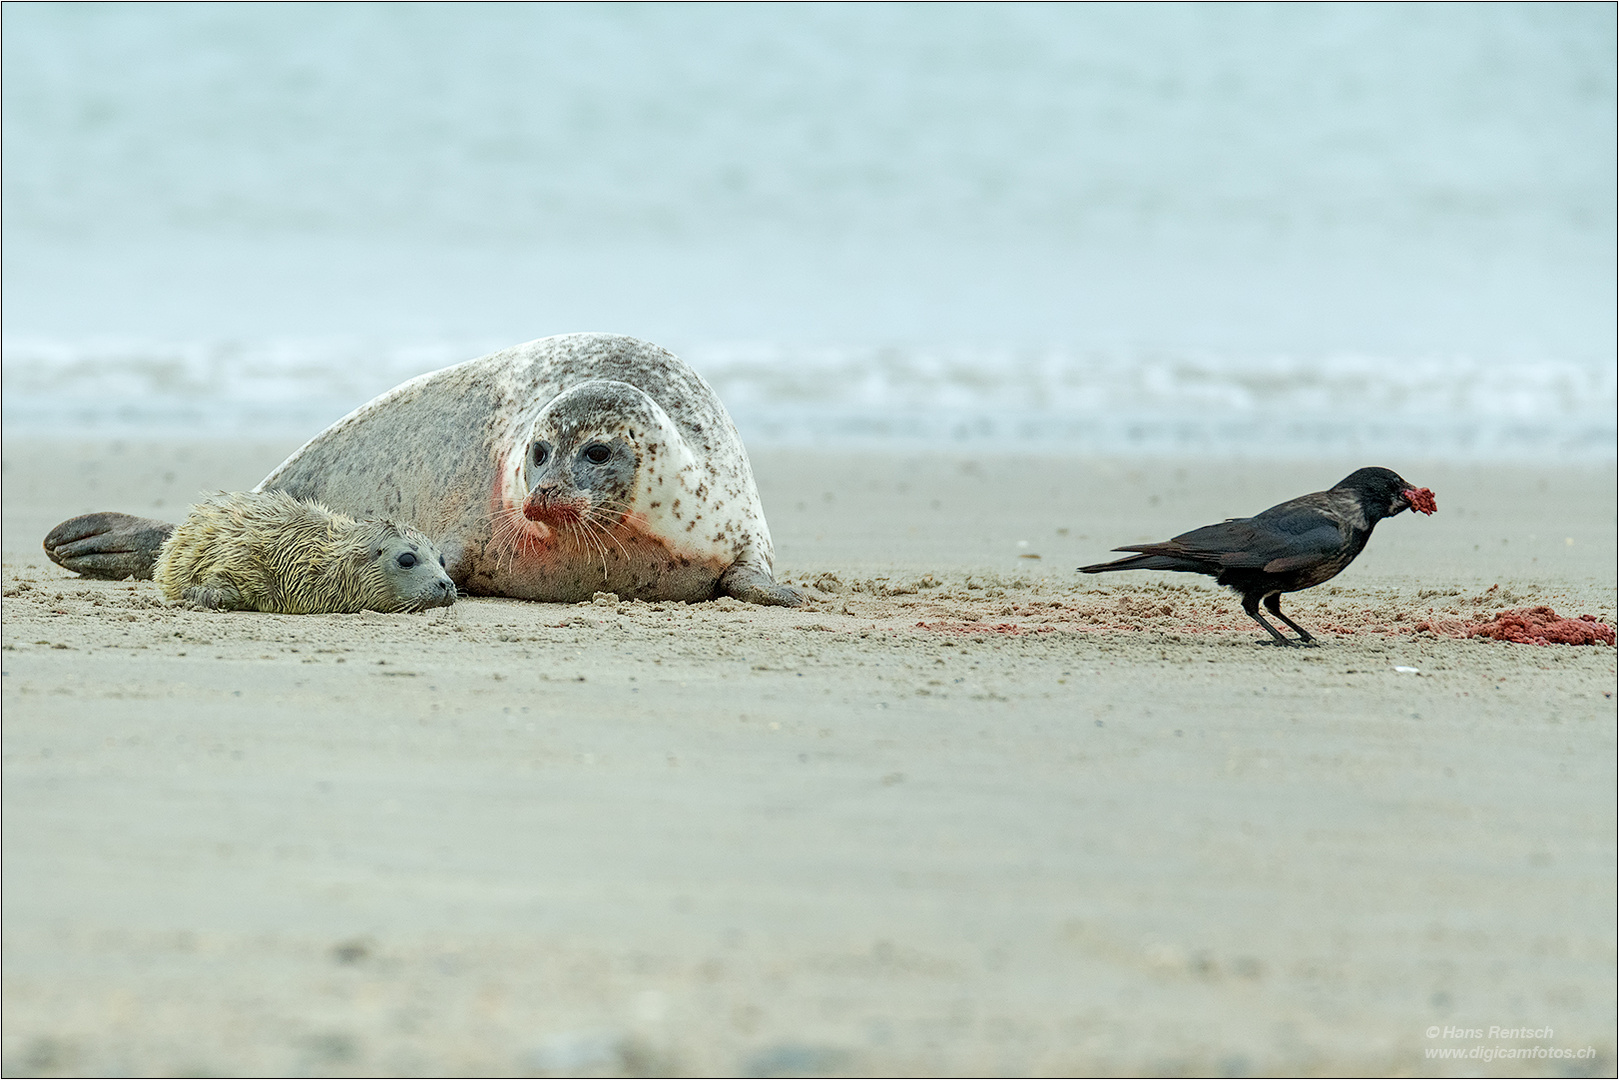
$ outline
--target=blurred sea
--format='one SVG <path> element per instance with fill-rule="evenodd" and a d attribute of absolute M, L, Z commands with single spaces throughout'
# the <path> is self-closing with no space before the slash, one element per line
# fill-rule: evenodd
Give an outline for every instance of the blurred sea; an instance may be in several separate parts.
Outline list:
<path fill-rule="evenodd" d="M 751 444 L 945 443 L 972 447 L 1251 456 L 1354 453 L 1464 460 L 1612 460 L 1615 453 L 1615 9 L 1610 5 L 28 5 L 4 7 L 4 420 L 7 431 L 279 433 L 296 442 L 403 378 L 527 339 L 574 330 L 624 331 L 674 348 L 713 383 Z"/>

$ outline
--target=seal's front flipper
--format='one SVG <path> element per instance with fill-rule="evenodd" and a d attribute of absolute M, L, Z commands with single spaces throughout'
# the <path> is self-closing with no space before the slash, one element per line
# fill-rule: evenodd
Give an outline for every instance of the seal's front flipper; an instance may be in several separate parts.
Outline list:
<path fill-rule="evenodd" d="M 802 595 L 790 587 L 777 583 L 769 573 L 750 565 L 739 562 L 731 566 L 720 578 L 718 584 L 719 592 L 745 602 L 757 604 L 793 607 L 799 606 L 803 601 Z"/>
<path fill-rule="evenodd" d="M 43 542 L 45 554 L 58 565 L 87 577 L 120 580 L 125 578 L 150 579 L 162 544 L 175 527 L 165 522 L 114 512 L 102 512 L 69 519 L 52 529 Z"/>
<path fill-rule="evenodd" d="M 200 585 L 192 585 L 180 594 L 190 605 L 213 611 L 239 611 L 248 606 L 235 586 L 218 575 L 214 575 Z"/>

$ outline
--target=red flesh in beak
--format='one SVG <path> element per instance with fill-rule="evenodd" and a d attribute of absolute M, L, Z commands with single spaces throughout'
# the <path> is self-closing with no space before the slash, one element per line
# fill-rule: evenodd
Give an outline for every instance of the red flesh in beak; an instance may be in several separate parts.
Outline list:
<path fill-rule="evenodd" d="M 1435 513 L 1437 506 L 1435 497 L 1432 491 L 1426 488 L 1408 489 L 1402 492 L 1402 496 L 1408 501 L 1412 510 L 1428 515 Z"/>

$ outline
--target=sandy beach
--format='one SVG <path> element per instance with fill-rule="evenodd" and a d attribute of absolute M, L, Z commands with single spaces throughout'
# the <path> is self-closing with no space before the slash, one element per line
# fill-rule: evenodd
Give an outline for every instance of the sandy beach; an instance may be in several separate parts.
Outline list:
<path fill-rule="evenodd" d="M 1615 649 L 1529 646 L 1420 633 L 1415 625 L 1540 604 L 1615 622 L 1614 467 L 1488 467 L 1356 459 L 1273 465 L 941 454 L 909 449 L 754 454 L 781 575 L 813 597 L 803 608 L 597 602 L 566 606 L 471 598 L 430 614 L 301 617 L 204 613 L 165 606 L 151 583 L 81 581 L 47 563 L 39 539 L 57 520 L 106 508 L 177 518 L 200 492 L 251 487 L 296 443 L 7 439 L 4 450 L 4 1064 L 6 1075 L 1319 1074 L 1612 1075 L 1615 1067 Z M 1387 465 L 1438 493 L 1439 514 L 1385 521 L 1353 567 L 1285 608 L 1324 640 L 1316 650 L 1270 648 L 1230 593 L 1192 575 L 1075 575 L 1117 545 L 1160 538 L 1321 488 L 1365 464 Z M 1547 1057 L 1486 1060 L 1479 1049 L 1547 1048 Z"/>

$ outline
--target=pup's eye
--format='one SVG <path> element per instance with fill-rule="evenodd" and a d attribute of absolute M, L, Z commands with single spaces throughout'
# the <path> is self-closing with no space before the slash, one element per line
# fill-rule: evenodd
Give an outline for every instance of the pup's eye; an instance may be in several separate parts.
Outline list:
<path fill-rule="evenodd" d="M 445 557 L 441 555 L 439 558 L 439 562 L 442 567 L 446 567 Z"/>
<path fill-rule="evenodd" d="M 415 566 L 418 560 L 415 554 L 407 551 L 400 554 L 397 558 L 396 562 L 402 568 L 408 569 Z"/>
<path fill-rule="evenodd" d="M 597 443 L 587 447 L 583 452 L 583 456 L 590 462 L 598 465 L 607 461 L 611 455 L 611 451 L 606 445 Z"/>

